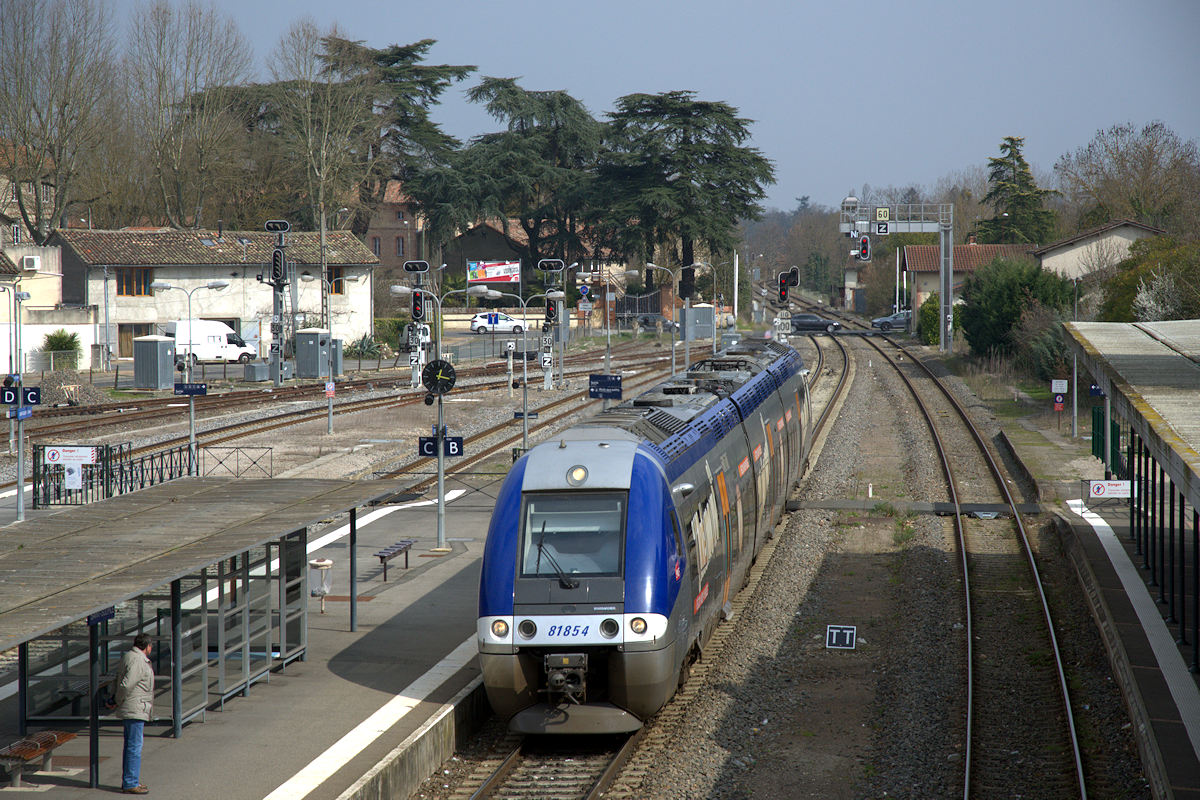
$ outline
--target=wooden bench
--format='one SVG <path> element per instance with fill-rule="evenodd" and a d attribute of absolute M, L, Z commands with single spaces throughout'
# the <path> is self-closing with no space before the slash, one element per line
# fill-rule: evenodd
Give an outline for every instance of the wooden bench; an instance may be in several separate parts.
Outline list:
<path fill-rule="evenodd" d="M 11 775 L 11 786 L 18 789 L 21 785 L 22 770 L 37 758 L 41 758 L 40 770 L 49 772 L 52 768 L 52 756 L 54 749 L 75 738 L 77 734 L 61 731 L 44 731 L 30 735 L 0 750 L 0 764 L 8 769 Z"/>
<path fill-rule="evenodd" d="M 386 583 L 387 579 L 387 565 L 390 560 L 403 553 L 405 558 L 405 570 L 409 567 L 409 560 L 408 552 L 415 542 L 415 540 L 407 539 L 395 543 L 378 551 L 374 555 L 379 558 L 383 567 L 383 578 Z"/>

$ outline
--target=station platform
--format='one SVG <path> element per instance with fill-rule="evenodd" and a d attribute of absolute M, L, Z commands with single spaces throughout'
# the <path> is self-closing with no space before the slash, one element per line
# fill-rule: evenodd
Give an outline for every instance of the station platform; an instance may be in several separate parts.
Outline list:
<path fill-rule="evenodd" d="M 1043 509 L 1055 515 L 1061 540 L 1088 595 L 1136 732 L 1146 776 L 1157 797 L 1172 797 L 1181 800 L 1200 800 L 1200 673 L 1190 670 L 1194 653 L 1190 639 L 1185 643 L 1178 642 L 1178 626 L 1166 622 L 1166 606 L 1158 601 L 1129 534 L 1130 518 L 1128 500 L 1085 504 L 1081 480 L 1104 479 L 1103 464 L 1091 455 L 1090 443 L 1015 419 L 1002 422 L 1006 441 L 1036 486 Z M 1187 610 L 1190 637 L 1192 609 Z"/>
<path fill-rule="evenodd" d="M 329 800 L 343 795 L 367 772 L 450 701 L 468 696 L 477 677 L 475 635 L 479 565 L 494 497 L 486 482 L 478 489 L 447 480 L 446 551 L 437 552 L 436 504 L 429 501 L 404 502 L 363 512 L 358 517 L 358 631 L 351 632 L 348 596 L 349 526 L 344 518 L 309 533 L 309 558 L 333 560 L 331 589 L 322 615 L 318 598 L 310 598 L 306 660 L 293 662 L 252 685 L 245 696 L 235 696 L 184 727 L 180 739 L 172 738 L 170 725 L 147 725 L 140 778 L 154 797 L 170 800 L 201 797 Z M 0 796 L 26 795 L 51 798 L 93 798 L 97 790 L 89 788 L 87 730 L 54 753 L 54 772 L 26 772 L 21 789 L 0 780 Z M 100 729 L 100 792 L 120 790 L 122 735 L 119 725 Z M 6 745 L 20 737 L 9 721 L 15 718 L 15 688 L 0 685 L 0 739 Z M 376 551 L 401 539 L 414 539 L 406 570 L 403 555 L 389 562 L 386 583 Z M 159 695 L 156 708 L 171 698 Z"/>

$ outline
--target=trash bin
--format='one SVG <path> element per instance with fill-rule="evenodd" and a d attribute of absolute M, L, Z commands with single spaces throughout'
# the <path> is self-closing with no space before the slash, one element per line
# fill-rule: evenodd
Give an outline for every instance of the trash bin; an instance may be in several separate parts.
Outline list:
<path fill-rule="evenodd" d="M 309 577 L 310 595 L 321 599 L 321 608 L 320 613 L 325 614 L 325 598 L 330 593 L 332 586 L 331 570 L 333 563 L 331 559 L 318 558 L 309 561 L 310 572 Z"/>

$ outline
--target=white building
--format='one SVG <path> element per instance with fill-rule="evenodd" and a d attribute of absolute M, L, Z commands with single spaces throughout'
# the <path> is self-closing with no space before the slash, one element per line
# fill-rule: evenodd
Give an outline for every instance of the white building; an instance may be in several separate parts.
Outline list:
<path fill-rule="evenodd" d="M 1140 239 L 1165 234 L 1164 230 L 1126 219 L 1118 219 L 1101 226 L 1044 246 L 1033 251 L 1033 255 L 1038 258 L 1042 267 L 1068 279 L 1074 279 L 1093 273 L 1108 270 L 1127 257 L 1132 243 Z"/>
<path fill-rule="evenodd" d="M 273 290 L 259 276 L 269 278 L 275 233 L 165 229 L 75 230 L 58 231 L 51 241 L 62 248 L 62 304 L 96 308 L 98 332 L 94 340 L 117 357 L 132 357 L 134 338 L 163 332 L 166 322 L 188 318 L 189 290 L 191 294 L 191 314 L 194 318 L 224 321 L 250 343 L 257 341 L 260 354 L 266 355 L 271 341 Z M 286 253 L 291 281 L 284 292 L 284 320 L 293 322 L 292 330 L 322 326 L 322 287 L 328 285 L 331 335 L 347 344 L 373 332 L 372 284 L 379 259 L 349 231 L 327 231 L 323 257 L 318 232 L 294 232 L 286 235 Z M 154 281 L 168 282 L 184 291 L 151 289 Z M 230 282 L 222 290 L 208 290 L 205 284 L 216 279 Z M 322 259 L 326 265 L 324 280 L 320 280 Z"/>

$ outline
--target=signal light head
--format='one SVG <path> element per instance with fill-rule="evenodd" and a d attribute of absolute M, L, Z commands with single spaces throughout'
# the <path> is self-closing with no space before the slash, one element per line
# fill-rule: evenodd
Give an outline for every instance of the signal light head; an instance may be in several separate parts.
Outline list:
<path fill-rule="evenodd" d="M 423 320 L 425 316 L 424 302 L 423 293 L 419 290 L 412 293 L 412 316 L 414 321 L 419 322 Z"/>
<path fill-rule="evenodd" d="M 790 284 L 790 275 L 786 272 L 782 272 L 778 274 L 778 298 L 781 303 L 786 303 L 788 300 L 788 291 Z"/>
<path fill-rule="evenodd" d="M 870 249 L 870 238 L 866 235 L 862 235 L 859 239 L 858 253 L 857 256 L 860 260 L 869 261 L 871 256 Z"/>

